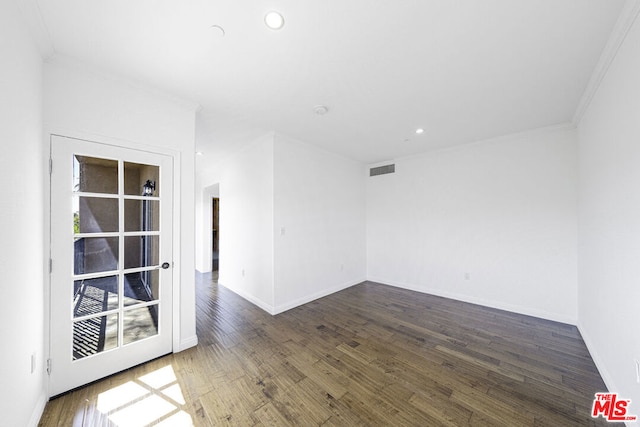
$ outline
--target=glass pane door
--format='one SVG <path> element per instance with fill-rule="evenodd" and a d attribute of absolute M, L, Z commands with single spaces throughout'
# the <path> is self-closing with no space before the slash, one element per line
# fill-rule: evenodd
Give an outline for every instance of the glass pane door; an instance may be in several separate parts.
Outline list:
<path fill-rule="evenodd" d="M 51 337 L 53 362 L 52 382 L 53 394 L 81 384 L 169 352 L 171 348 L 171 232 L 172 186 L 171 159 L 166 156 L 54 136 L 52 140 L 52 257 L 55 267 L 52 273 L 51 303 L 52 323 Z M 54 373 L 57 368 L 66 370 L 69 381 Z"/>

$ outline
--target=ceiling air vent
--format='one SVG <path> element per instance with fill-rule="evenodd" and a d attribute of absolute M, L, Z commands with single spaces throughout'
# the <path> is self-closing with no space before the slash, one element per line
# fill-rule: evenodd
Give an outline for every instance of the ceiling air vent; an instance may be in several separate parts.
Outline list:
<path fill-rule="evenodd" d="M 391 164 L 387 165 L 370 168 L 370 176 L 376 176 L 386 174 L 395 173 L 395 164 Z"/>

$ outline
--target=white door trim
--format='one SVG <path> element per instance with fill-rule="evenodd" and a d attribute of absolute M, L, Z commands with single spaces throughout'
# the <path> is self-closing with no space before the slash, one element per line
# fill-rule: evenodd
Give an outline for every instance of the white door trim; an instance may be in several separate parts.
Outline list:
<path fill-rule="evenodd" d="M 185 340 L 182 339 L 181 322 L 182 303 L 181 298 L 181 278 L 182 274 L 181 253 L 182 230 L 181 205 L 181 178 L 182 174 L 181 165 L 181 152 L 174 149 L 150 145 L 119 138 L 108 137 L 92 133 L 61 127 L 49 126 L 44 134 L 49 150 L 49 156 L 43 158 L 43 168 L 49 171 L 51 154 L 51 138 L 56 137 L 84 140 L 116 147 L 134 149 L 140 151 L 146 151 L 171 157 L 173 162 L 173 263 L 172 274 L 173 278 L 172 345 L 172 352 L 178 352 L 194 346 L 198 343 L 197 336 L 187 336 Z M 51 186 L 50 175 L 44 173 L 44 202 L 45 210 L 43 231 L 45 235 L 44 239 L 43 268 L 46 278 L 44 294 L 45 302 L 44 318 L 46 323 L 44 341 L 45 355 L 45 361 L 51 358 L 51 312 L 49 302 L 51 298 L 51 277 L 49 273 L 51 254 Z M 45 375 L 45 385 L 48 397 L 52 397 L 49 376 Z"/>

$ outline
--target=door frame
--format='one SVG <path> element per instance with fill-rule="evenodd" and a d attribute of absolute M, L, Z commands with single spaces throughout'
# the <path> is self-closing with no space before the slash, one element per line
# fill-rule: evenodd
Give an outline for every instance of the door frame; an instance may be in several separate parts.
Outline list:
<path fill-rule="evenodd" d="M 197 336 L 186 342 L 182 342 L 181 323 L 182 302 L 181 293 L 182 258 L 181 245 L 182 238 L 181 227 L 181 152 L 177 150 L 149 145 L 122 139 L 107 137 L 79 131 L 72 131 L 68 129 L 56 129 L 47 131 L 45 135 L 47 153 L 43 158 L 45 172 L 43 176 L 44 182 L 44 222 L 43 226 L 44 238 L 43 268 L 45 277 L 44 302 L 44 349 L 45 353 L 43 362 L 44 368 L 44 380 L 47 393 L 47 398 L 51 398 L 50 377 L 47 373 L 51 352 L 52 325 L 51 318 L 51 296 L 52 282 L 50 273 L 52 256 L 51 251 L 52 242 L 51 223 L 51 164 L 52 138 L 57 137 L 80 140 L 122 148 L 148 152 L 171 157 L 173 170 L 173 231 L 173 236 L 171 244 L 173 255 L 172 280 L 172 353 L 178 352 L 197 344 Z"/>
<path fill-rule="evenodd" d="M 215 198 L 222 200 L 220 193 L 220 183 L 216 182 L 204 187 L 199 195 L 201 198 L 202 202 L 198 208 L 197 216 L 199 219 L 196 226 L 196 234 L 200 236 L 200 240 L 196 239 L 197 244 L 196 251 L 196 269 L 203 273 L 212 272 L 212 236 L 211 229 L 212 207 L 212 199 Z"/>

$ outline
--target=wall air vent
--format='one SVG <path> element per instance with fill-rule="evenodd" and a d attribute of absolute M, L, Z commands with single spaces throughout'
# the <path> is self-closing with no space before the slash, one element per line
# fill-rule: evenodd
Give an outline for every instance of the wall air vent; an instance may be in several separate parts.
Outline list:
<path fill-rule="evenodd" d="M 385 165 L 377 167 L 370 168 L 370 177 L 372 176 L 376 176 L 386 174 L 395 173 L 395 164 L 388 164 L 390 165 Z"/>

